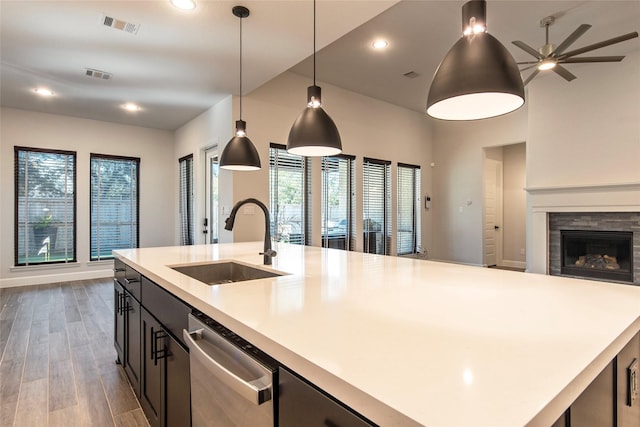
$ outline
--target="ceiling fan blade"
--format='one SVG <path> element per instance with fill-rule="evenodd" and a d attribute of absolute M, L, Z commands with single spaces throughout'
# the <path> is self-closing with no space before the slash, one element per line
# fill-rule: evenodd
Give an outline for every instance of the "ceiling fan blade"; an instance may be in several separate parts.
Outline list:
<path fill-rule="evenodd" d="M 558 64 L 552 70 L 565 79 L 565 80 L 570 81 L 574 80 L 577 77 L 574 75 L 565 68 Z"/>
<path fill-rule="evenodd" d="M 522 62 L 517 62 L 518 65 L 522 65 L 537 64 L 540 62 L 538 61 L 524 61 Z"/>
<path fill-rule="evenodd" d="M 604 47 L 634 38 L 638 37 L 638 32 L 634 32 L 623 35 L 607 40 L 580 48 L 557 56 L 559 60 L 574 56 L 586 52 Z"/>
<path fill-rule="evenodd" d="M 562 63 L 587 63 L 610 62 L 619 62 L 623 60 L 626 56 L 604 56 L 600 57 L 589 57 L 569 58 L 559 61 Z"/>
<path fill-rule="evenodd" d="M 528 70 L 532 68 L 537 67 L 538 63 L 537 62 L 535 63 L 534 64 L 527 67 L 523 68 L 518 71 L 522 72 Z"/>
<path fill-rule="evenodd" d="M 563 52 L 581 36 L 588 30 L 592 27 L 588 24 L 582 24 L 557 47 L 553 52 L 555 56 L 559 55 Z"/>
<path fill-rule="evenodd" d="M 525 87 L 540 71 L 539 69 L 535 69 L 524 82 Z"/>
<path fill-rule="evenodd" d="M 521 41 L 517 40 L 518 41 L 512 41 L 513 44 L 518 47 L 525 51 L 533 56 L 538 59 L 543 59 L 543 57 L 538 51 Z"/>

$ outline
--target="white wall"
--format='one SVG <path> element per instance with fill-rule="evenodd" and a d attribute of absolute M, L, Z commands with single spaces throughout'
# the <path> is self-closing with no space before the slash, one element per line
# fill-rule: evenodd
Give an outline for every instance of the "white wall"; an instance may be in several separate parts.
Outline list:
<path fill-rule="evenodd" d="M 532 272 L 547 273 L 547 213 L 555 211 L 637 211 L 640 207 L 640 107 L 640 51 L 629 53 L 622 62 L 609 64 L 575 65 L 570 70 L 579 78 L 569 83 L 553 74 L 533 81 L 529 91 L 529 134 L 527 142 L 527 187 L 529 192 L 527 214 L 527 269 Z"/>
<path fill-rule="evenodd" d="M 362 156 L 384 159 L 393 162 L 392 178 L 395 187 L 396 163 L 401 162 L 422 165 L 422 194 L 431 193 L 431 172 L 428 166 L 431 161 L 431 128 L 428 120 L 421 114 L 320 82 L 325 109 L 335 122 L 341 135 L 344 153 L 357 156 L 357 201 L 358 217 L 362 218 L 361 179 Z M 243 118 L 247 123 L 247 132 L 260 154 L 263 169 L 253 172 L 226 172 L 220 176 L 220 188 L 233 188 L 233 202 L 248 197 L 254 197 L 269 205 L 269 146 L 271 142 L 285 144 L 291 126 L 306 105 L 306 88 L 312 83 L 308 78 L 288 72 L 281 75 L 249 94 L 243 97 Z M 265 231 L 261 212 L 258 208 L 253 215 L 238 215 L 233 234 L 235 241 L 261 240 Z M 431 233 L 428 212 L 423 209 L 423 246 L 429 247 Z M 214 137 L 211 130 L 200 127 L 204 132 L 198 138 L 203 141 Z M 233 97 L 233 120 L 238 118 L 238 97 Z M 313 194 L 315 199 L 320 193 L 320 182 L 316 179 Z M 219 140 L 221 149 L 230 137 L 230 132 L 227 137 Z M 232 205 L 227 201 L 220 204 L 228 209 Z M 229 232 L 221 230 L 220 236 L 230 236 Z M 315 170 L 319 170 L 319 161 L 315 159 Z M 229 121 L 230 131 L 233 121 Z M 314 212 L 318 212 L 318 208 L 314 207 Z"/>
<path fill-rule="evenodd" d="M 470 122 L 453 122 L 433 120 L 434 136 L 433 157 L 435 164 L 433 171 L 433 183 L 434 187 L 432 200 L 433 222 L 433 259 L 476 265 L 483 265 L 483 211 L 482 207 L 483 195 L 483 165 L 485 148 L 525 142 L 527 129 L 527 104 L 515 112 L 500 117 Z"/>
<path fill-rule="evenodd" d="M 174 236 L 171 230 L 175 220 L 173 191 L 174 173 L 169 166 L 173 160 L 173 136 L 171 132 L 70 117 L 39 113 L 7 108 L 1 108 L 0 113 L 1 168 L 2 190 L 0 212 L 0 287 L 15 286 L 82 279 L 90 277 L 106 277 L 112 275 L 112 262 L 89 262 L 89 234 L 90 222 L 89 199 L 90 195 L 89 176 L 90 167 L 89 163 L 90 153 L 140 157 L 140 247 L 174 245 Z M 77 263 L 68 265 L 46 266 L 14 267 L 14 153 L 12 148 L 18 146 L 76 151 L 77 167 L 76 215 L 77 227 Z"/>
<path fill-rule="evenodd" d="M 503 157 L 503 255 L 503 265 L 514 267 L 525 268 L 526 254 L 522 252 L 526 247 L 526 144 L 521 143 L 502 147 Z"/>
<path fill-rule="evenodd" d="M 540 187 L 635 182 L 640 182 L 640 170 L 638 166 L 640 159 L 640 51 L 629 54 L 621 63 L 606 63 L 586 65 L 573 65 L 571 70 L 578 78 L 569 83 L 554 74 L 534 79 L 528 92 L 529 116 L 529 132 L 527 148 L 527 187 Z"/>

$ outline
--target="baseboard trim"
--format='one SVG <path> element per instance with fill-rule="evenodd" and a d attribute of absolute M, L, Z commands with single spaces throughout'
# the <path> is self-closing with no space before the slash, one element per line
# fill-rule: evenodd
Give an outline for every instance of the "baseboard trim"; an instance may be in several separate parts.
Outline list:
<path fill-rule="evenodd" d="M 104 278 L 113 276 L 113 268 L 106 269 L 87 271 L 83 271 L 68 273 L 52 274 L 27 276 L 12 278 L 6 278 L 0 279 L 0 288 L 6 288 L 54 283 L 66 282 L 91 279 Z"/>
<path fill-rule="evenodd" d="M 517 268 L 526 269 L 526 262 L 520 261 L 502 260 L 502 265 L 506 267 Z"/>
<path fill-rule="evenodd" d="M 464 265 L 478 267 L 486 267 L 486 265 L 485 264 L 481 264 L 469 263 L 455 261 L 447 260 L 434 259 L 428 258 L 428 260 L 438 262 L 454 264 L 460 265 Z"/>

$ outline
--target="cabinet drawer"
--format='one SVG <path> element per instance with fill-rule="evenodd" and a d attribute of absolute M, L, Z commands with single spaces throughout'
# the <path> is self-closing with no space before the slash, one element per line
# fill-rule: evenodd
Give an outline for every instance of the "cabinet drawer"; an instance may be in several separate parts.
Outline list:
<path fill-rule="evenodd" d="M 121 286 L 128 290 L 131 295 L 138 301 L 140 301 L 141 295 L 140 287 L 141 275 L 133 268 L 118 259 L 114 259 L 114 276 Z"/>
<path fill-rule="evenodd" d="M 319 426 L 346 427 L 369 427 L 374 426 L 320 390 L 281 367 L 279 371 L 279 427 Z"/>
<path fill-rule="evenodd" d="M 114 276 L 115 278 L 123 288 L 125 284 L 124 280 L 125 278 L 126 264 L 122 261 L 116 258 L 114 260 Z"/>
<path fill-rule="evenodd" d="M 149 312 L 153 314 L 156 318 L 180 343 L 185 344 L 182 338 L 182 329 L 188 329 L 188 315 L 192 308 L 142 275 L 141 282 L 142 304 Z"/>

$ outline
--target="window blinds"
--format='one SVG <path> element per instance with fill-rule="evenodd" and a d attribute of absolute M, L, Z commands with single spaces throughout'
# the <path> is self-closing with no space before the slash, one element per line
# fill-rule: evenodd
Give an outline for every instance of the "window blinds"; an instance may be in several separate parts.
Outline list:
<path fill-rule="evenodd" d="M 193 204 L 193 153 L 179 159 L 179 194 L 180 234 L 180 245 L 190 245 L 194 244 Z"/>
<path fill-rule="evenodd" d="M 349 250 L 355 249 L 355 211 L 354 207 L 355 201 L 354 181 L 355 169 L 355 157 L 344 155 L 322 157 L 322 207 L 321 211 L 322 235 L 322 247 L 328 247 Z"/>
<path fill-rule="evenodd" d="M 404 164 L 398 164 L 397 189 L 397 254 L 402 255 L 418 253 L 421 245 L 420 237 L 420 166 Z"/>
<path fill-rule="evenodd" d="M 384 254 L 388 255 L 390 251 L 391 221 L 391 200 L 390 161 L 367 158 L 363 159 L 363 214 L 364 252 L 369 253 Z"/>
<path fill-rule="evenodd" d="M 271 233 L 275 240 L 297 244 L 305 244 L 310 237 L 308 234 L 309 222 L 306 212 L 307 196 L 306 192 L 307 188 L 306 184 L 308 171 L 308 165 L 303 156 L 288 154 L 285 146 L 271 143 L 270 148 L 270 195 Z"/>
<path fill-rule="evenodd" d="M 91 260 L 109 259 L 113 257 L 111 250 L 138 247 L 139 233 L 139 192 L 138 188 L 139 176 L 139 158 L 133 158 L 101 155 L 91 153 L 91 209 L 90 246 Z"/>
<path fill-rule="evenodd" d="M 15 146 L 15 210 L 15 265 L 20 266 L 47 263 L 76 262 L 76 193 L 76 153 L 67 151 L 34 149 Z"/>

